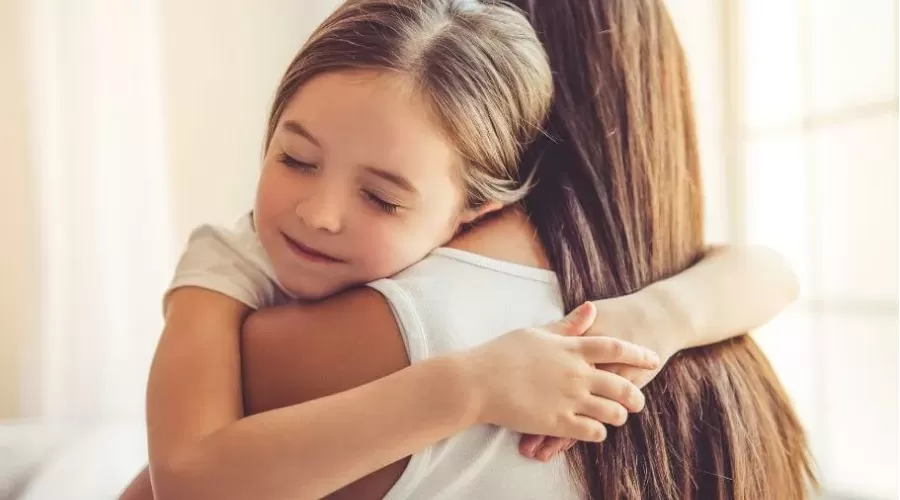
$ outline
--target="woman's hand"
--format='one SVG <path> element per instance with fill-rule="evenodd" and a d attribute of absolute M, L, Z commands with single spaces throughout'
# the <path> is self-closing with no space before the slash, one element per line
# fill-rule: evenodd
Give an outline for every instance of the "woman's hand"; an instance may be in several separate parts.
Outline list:
<path fill-rule="evenodd" d="M 595 304 L 587 303 L 574 310 L 564 319 L 540 328 L 516 330 L 463 354 L 474 378 L 472 386 L 479 388 L 476 397 L 479 422 L 493 424 L 521 432 L 557 436 L 597 442 L 606 438 L 605 424 L 622 425 L 630 412 L 640 411 L 644 405 L 644 398 L 637 386 L 611 371 L 597 369 L 595 365 L 627 366 L 647 371 L 659 368 L 659 357 L 650 350 L 631 343 L 607 337 L 581 336 L 594 322 L 597 312 Z"/>

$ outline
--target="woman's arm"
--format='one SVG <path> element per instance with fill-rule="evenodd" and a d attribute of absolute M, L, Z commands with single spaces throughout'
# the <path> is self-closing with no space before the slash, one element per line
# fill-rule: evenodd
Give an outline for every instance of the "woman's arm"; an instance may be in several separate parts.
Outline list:
<path fill-rule="evenodd" d="M 644 349 L 612 339 L 560 336 L 587 328 L 597 311 L 586 306 L 547 328 L 514 331 L 484 345 L 462 353 L 426 360 L 352 390 L 241 419 L 238 330 L 244 311 L 234 300 L 203 289 L 183 288 L 171 293 L 166 324 L 151 371 L 147 402 L 151 473 L 155 498 L 215 498 L 220 499 L 319 498 L 367 474 L 477 423 L 490 423 L 525 432 L 541 432 L 595 441 L 606 437 L 601 421 L 613 421 L 598 400 L 619 400 L 626 409 L 637 412 L 644 404 L 639 391 L 625 380 L 594 368 L 595 363 L 618 362 L 653 368 L 659 361 Z M 384 318 L 351 293 L 327 301 L 333 308 L 326 330 L 305 330 L 307 340 L 344 331 L 356 334 L 356 349 L 372 352 L 366 333 L 390 332 L 397 338 L 394 317 Z M 345 350 L 335 351 L 328 370 L 319 377 L 332 374 L 332 367 L 346 362 Z M 376 376 L 363 355 L 363 369 Z"/>
<path fill-rule="evenodd" d="M 367 288 L 353 291 L 340 300 L 267 309 L 253 314 L 244 325 L 241 350 L 244 398 L 244 408 L 247 414 L 256 414 L 294 404 L 302 403 L 354 388 L 410 366 L 407 352 L 389 305 L 376 291 Z M 408 462 L 407 456 L 352 483 L 329 495 L 329 500 L 359 500 L 383 498 L 401 476 Z M 340 327 L 346 324 L 348 299 L 355 302 L 353 311 L 368 311 L 368 326 L 362 332 Z"/>
<path fill-rule="evenodd" d="M 475 413 L 464 387 L 461 364 L 444 359 L 411 367 L 380 386 L 374 384 L 358 390 L 241 419 L 238 331 L 241 325 L 241 309 L 231 299 L 205 290 L 187 288 L 176 290 L 170 298 L 166 326 L 152 367 L 148 392 L 148 429 L 150 440 L 150 466 L 155 495 L 160 499 L 177 498 L 318 498 L 352 480 L 475 423 Z M 360 453 L 360 443 L 372 444 L 366 453 Z M 361 408 L 367 408 L 362 419 Z"/>
<path fill-rule="evenodd" d="M 389 306 L 375 291 L 369 289 L 351 292 L 341 299 L 303 306 L 275 308 L 252 314 L 243 326 L 241 357 L 242 362 L 244 411 L 250 415 L 306 402 L 356 387 L 398 371 L 409 365 L 407 354 Z M 328 498 L 354 499 L 382 498 L 402 474 L 408 460 L 402 459 L 336 492 Z M 154 500 L 149 472 L 146 468 L 139 474 L 119 499 L 124 500 Z M 343 308 L 351 306 L 360 315 L 366 316 L 367 327 L 364 332 L 344 329 L 346 312 Z M 367 422 L 369 415 L 357 415 L 358 423 Z"/>
<path fill-rule="evenodd" d="M 323 397 L 353 388 L 388 375 L 409 365 L 406 349 L 392 311 L 382 295 L 371 288 L 362 288 L 316 304 L 297 304 L 260 311 L 251 316 L 244 327 L 242 349 L 245 410 L 249 413 L 256 413 Z M 362 500 L 383 498 L 403 473 L 408 461 L 406 457 L 344 487 L 327 498 L 332 499 Z M 616 417 L 595 415 L 607 423 Z M 512 342 L 502 350 L 516 348 Z M 630 406 L 629 411 L 635 410 L 638 406 Z M 354 315 L 347 315 L 348 310 L 354 311 Z M 489 370 L 501 368 L 493 365 Z"/>

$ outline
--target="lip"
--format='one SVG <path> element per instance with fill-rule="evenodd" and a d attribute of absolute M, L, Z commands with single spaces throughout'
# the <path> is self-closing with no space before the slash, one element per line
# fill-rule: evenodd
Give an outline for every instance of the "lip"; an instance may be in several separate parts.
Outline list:
<path fill-rule="evenodd" d="M 344 262 L 342 260 L 309 247 L 293 239 L 282 232 L 282 235 L 292 253 L 301 258 L 308 261 L 320 263 L 329 263 L 331 264 Z"/>

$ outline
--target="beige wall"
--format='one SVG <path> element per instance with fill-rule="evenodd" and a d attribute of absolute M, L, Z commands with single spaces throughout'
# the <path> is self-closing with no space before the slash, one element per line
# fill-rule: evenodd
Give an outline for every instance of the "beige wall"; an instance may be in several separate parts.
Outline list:
<path fill-rule="evenodd" d="M 230 222 L 251 207 L 259 165 L 265 123 L 269 105 L 281 75 L 310 32 L 338 4 L 338 0 L 266 0 L 235 0 L 224 2 L 217 0 L 162 0 L 161 24 L 163 35 L 164 87 L 167 135 L 176 241 L 182 243 L 191 228 L 202 222 Z"/>
<path fill-rule="evenodd" d="M 721 0 L 666 0 L 666 4 L 671 14 L 688 59 L 695 112 L 704 186 L 706 237 L 712 241 L 723 241 L 729 239 L 729 209 L 726 197 L 726 146 L 728 139 L 728 124 L 726 118 L 726 71 L 722 68 L 727 48 L 719 42 L 722 28 L 723 10 L 729 2 Z"/>
<path fill-rule="evenodd" d="M 0 265 L 0 419 L 18 415 L 20 406 L 19 377 L 25 340 L 37 336 L 36 323 L 37 299 L 35 221 L 34 185 L 29 166 L 27 140 L 21 21 L 22 16 L 21 3 L 16 0 L 1 0 L 0 5 L 0 66 L 3 72 L 0 78 L 0 141 Z"/>

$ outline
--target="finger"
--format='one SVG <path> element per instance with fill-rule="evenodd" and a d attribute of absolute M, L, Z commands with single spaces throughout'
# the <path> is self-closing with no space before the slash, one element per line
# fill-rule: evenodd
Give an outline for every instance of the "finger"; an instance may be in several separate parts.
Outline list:
<path fill-rule="evenodd" d="M 575 440 L 555 437 L 547 439 L 537 453 L 537 458 L 542 461 L 547 461 L 558 453 L 568 449 L 575 443 Z"/>
<path fill-rule="evenodd" d="M 578 336 L 583 334 L 595 321 L 597 312 L 594 303 L 586 302 L 573 310 L 560 320 L 546 325 L 545 328 L 549 331 L 556 334 L 568 336 Z"/>
<path fill-rule="evenodd" d="M 607 430 L 604 424 L 590 417 L 581 415 L 572 415 L 562 426 L 560 434 L 578 441 L 593 442 L 600 442 L 606 439 L 607 435 Z"/>
<path fill-rule="evenodd" d="M 619 363 L 647 369 L 656 369 L 660 362 L 659 356 L 651 350 L 632 343 L 609 337 L 584 337 L 577 340 L 580 345 L 582 353 L 588 361 L 594 364 Z"/>
<path fill-rule="evenodd" d="M 637 369 L 628 365 L 613 363 L 599 363 L 594 365 L 598 369 L 619 375 L 624 377 L 623 373 L 625 373 L 630 369 Z"/>
<path fill-rule="evenodd" d="M 547 438 L 547 436 L 527 434 L 520 439 L 519 448 L 519 453 L 528 458 L 535 458 L 537 452 L 543 445 Z"/>
<path fill-rule="evenodd" d="M 592 397 L 583 402 L 580 409 L 579 414 L 592 418 L 606 424 L 618 427 L 624 425 L 627 419 L 628 411 L 624 406 L 612 400 L 600 397 Z"/>
<path fill-rule="evenodd" d="M 591 378 L 591 393 L 598 397 L 616 402 L 632 413 L 640 412 L 644 407 L 646 402 L 645 397 L 636 385 L 623 377 L 612 373 L 601 370 L 596 370 Z"/>
<path fill-rule="evenodd" d="M 621 364 L 607 364 L 603 365 L 597 365 L 596 368 L 621 376 L 641 389 L 654 378 L 655 370 L 649 370 Z"/>

